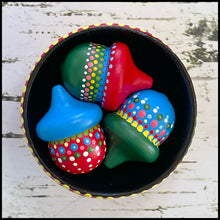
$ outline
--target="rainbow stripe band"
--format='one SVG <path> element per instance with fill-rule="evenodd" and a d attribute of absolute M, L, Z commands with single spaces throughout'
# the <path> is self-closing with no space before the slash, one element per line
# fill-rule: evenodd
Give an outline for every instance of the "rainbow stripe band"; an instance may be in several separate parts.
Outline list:
<path fill-rule="evenodd" d="M 47 52 L 57 44 L 64 39 L 67 38 L 73 34 L 74 34 L 87 29 L 105 26 L 111 26 L 122 27 L 132 29 L 137 31 L 142 32 L 150 36 L 164 44 L 166 47 L 172 51 L 165 43 L 145 30 L 141 29 L 131 26 L 122 24 L 112 23 L 103 23 L 101 24 L 95 24 L 80 28 L 69 33 L 60 38 L 49 46 L 42 54 L 32 68 L 31 71 L 27 77 L 25 84 L 23 88 L 21 100 L 20 104 L 21 104 L 20 108 L 20 112 L 22 128 L 27 145 L 30 150 L 31 153 L 34 158 L 37 158 L 32 148 L 26 135 L 26 133 L 24 125 L 24 119 L 23 112 L 24 114 L 23 105 L 24 102 L 26 89 L 29 82 L 30 77 L 32 73 L 40 61 Z M 71 188 L 69 185 L 62 181 L 57 179 L 43 166 L 39 160 L 36 160 L 36 161 L 46 174 L 56 182 L 63 187 L 76 194 L 83 196 L 100 199 L 113 199 L 113 197 L 94 196 L 88 193 L 85 194 L 77 190 Z M 171 175 L 184 158 L 189 148 L 190 147 L 188 147 L 183 158 L 173 169 L 173 171 L 154 185 L 141 191 L 140 193 L 144 193 L 151 188 L 153 188 L 157 186 L 160 182 L 164 181 L 167 177 Z M 117 198 L 123 198 L 137 194 L 132 194 L 124 196 L 114 197 Z M 194 133 L 196 131 L 195 130 L 196 126 L 194 129 Z"/>
<path fill-rule="evenodd" d="M 89 43 L 88 45 L 88 49 L 85 62 L 86 64 L 84 67 L 84 77 L 82 80 L 82 86 L 81 90 L 80 99 L 83 101 L 95 102 L 99 101 L 102 97 L 103 89 L 106 76 L 106 70 L 107 68 L 110 48 L 100 44 L 93 43 Z"/>

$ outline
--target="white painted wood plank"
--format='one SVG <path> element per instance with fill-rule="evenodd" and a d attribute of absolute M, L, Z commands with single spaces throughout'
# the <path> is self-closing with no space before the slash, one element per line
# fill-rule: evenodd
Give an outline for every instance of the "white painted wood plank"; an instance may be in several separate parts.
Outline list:
<path fill-rule="evenodd" d="M 52 217 L 95 217 L 179 217 L 218 217 L 218 158 L 217 125 L 218 113 L 217 109 L 218 70 L 217 57 L 218 43 L 216 35 L 218 20 L 217 2 L 181 3 L 161 2 L 139 3 L 77 2 L 26 2 L 10 3 L 3 3 L 3 36 L 2 59 L 3 81 L 2 88 L 3 100 L 2 104 L 3 134 L 2 144 L 3 160 L 2 166 L 3 188 L 3 217 Z M 184 63 L 193 81 L 198 103 L 198 119 L 194 139 L 184 160 L 171 176 L 154 188 L 142 194 L 121 199 L 107 200 L 90 199 L 70 192 L 56 183 L 45 174 L 35 161 L 26 145 L 24 138 L 13 138 L 13 134 L 17 137 L 21 137 L 20 116 L 20 105 L 19 101 L 26 78 L 37 59 L 43 52 L 49 46 L 60 37 L 76 29 L 87 25 L 106 22 L 128 24 L 148 31 L 168 44 L 171 48 Z"/>

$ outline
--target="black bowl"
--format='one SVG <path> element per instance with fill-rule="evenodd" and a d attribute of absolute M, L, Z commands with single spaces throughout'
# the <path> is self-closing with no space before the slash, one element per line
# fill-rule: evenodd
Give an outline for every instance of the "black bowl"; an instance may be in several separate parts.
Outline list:
<path fill-rule="evenodd" d="M 41 56 L 30 73 L 25 85 L 21 101 L 21 110 L 22 124 L 27 143 L 33 155 L 39 164 L 47 174 L 59 184 L 76 193 L 90 197 L 103 198 L 113 198 L 127 196 L 145 191 L 156 185 L 169 175 L 183 159 L 191 143 L 194 132 L 196 121 L 196 99 L 194 89 L 189 75 L 179 58 L 172 52 L 170 48 L 161 41 L 147 32 L 125 25 L 112 24 L 112 25 L 103 24 L 99 25 L 93 25 L 83 28 L 81 28 L 66 35 L 51 45 Z M 126 43 L 129 46 L 132 56 L 137 67 L 152 77 L 154 81 L 152 89 L 164 93 L 169 99 L 175 109 L 176 119 L 174 128 L 167 140 L 160 147 L 160 154 L 158 159 L 153 163 L 131 162 L 127 162 L 109 170 L 102 164 L 92 171 L 86 174 L 73 175 L 62 170 L 54 164 L 50 156 L 47 143 L 38 138 L 35 128 L 38 122 L 48 110 L 50 105 L 51 93 L 52 87 L 58 84 L 62 84 L 61 78 L 60 65 L 66 54 L 75 46 L 84 42 L 90 42 L 99 43 L 108 46 L 118 41 Z"/>

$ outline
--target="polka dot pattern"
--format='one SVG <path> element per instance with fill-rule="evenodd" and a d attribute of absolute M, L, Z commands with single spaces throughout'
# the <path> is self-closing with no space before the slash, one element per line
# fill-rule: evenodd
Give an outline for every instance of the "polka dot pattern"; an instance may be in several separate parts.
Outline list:
<path fill-rule="evenodd" d="M 57 166 L 66 171 L 73 174 L 78 174 L 85 173 L 89 172 L 98 166 L 103 160 L 105 156 L 106 148 L 106 143 L 103 131 L 100 125 L 99 124 L 77 135 L 72 136 L 63 140 L 49 142 L 48 146 L 50 155 Z"/>
<path fill-rule="evenodd" d="M 106 95 L 108 90 L 109 78 L 109 77 L 111 74 L 111 72 L 113 68 L 113 63 L 112 63 L 114 59 L 115 50 L 117 46 L 117 43 L 115 43 L 111 45 L 108 65 L 107 70 L 105 81 L 104 88 L 101 100 L 100 99 L 101 103 L 102 108 L 103 107 L 105 103 L 106 99 Z"/>
<path fill-rule="evenodd" d="M 146 137 L 155 145 L 158 146 L 164 142 L 169 135 L 173 128 L 175 120 L 175 116 L 173 108 L 168 100 L 163 94 L 149 89 L 150 90 L 144 90 L 135 93 L 129 97 L 125 101 L 121 106 L 116 113 L 119 116 L 124 119 L 128 122 Z"/>
<path fill-rule="evenodd" d="M 88 47 L 88 51 L 86 55 L 86 57 L 84 69 L 84 76 L 82 80 L 82 87 L 80 95 L 80 99 L 84 101 L 96 102 L 100 102 L 101 101 L 103 92 L 106 75 L 107 68 L 108 64 L 110 49 L 110 48 L 100 44 L 93 43 L 89 43 Z"/>

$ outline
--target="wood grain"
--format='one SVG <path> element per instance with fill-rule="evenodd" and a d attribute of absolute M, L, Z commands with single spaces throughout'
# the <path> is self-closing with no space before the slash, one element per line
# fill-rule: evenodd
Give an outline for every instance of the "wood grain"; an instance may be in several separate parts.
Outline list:
<path fill-rule="evenodd" d="M 217 2 L 193 2 L 189 3 L 165 2 L 134 3 L 110 2 L 2 2 L 2 9 L 2 156 L 2 174 L 3 182 L 2 217 L 24 218 L 65 217 L 79 218 L 84 217 L 134 217 L 138 218 L 175 217 L 179 218 L 196 217 L 218 217 L 218 138 L 217 134 L 218 126 L 217 122 L 218 116 L 217 96 L 218 84 L 218 31 Z M 126 24 L 146 30 L 164 41 L 177 55 L 185 65 L 191 77 L 196 92 L 198 113 L 197 125 L 194 138 L 187 154 L 174 173 L 156 187 L 144 193 L 129 197 L 111 200 L 92 199 L 74 194 L 60 186 L 46 175 L 35 161 L 26 145 L 22 132 L 20 120 L 20 99 L 25 81 L 36 61 L 46 48 L 60 37 L 80 27 L 97 23 L 119 23 Z"/>

